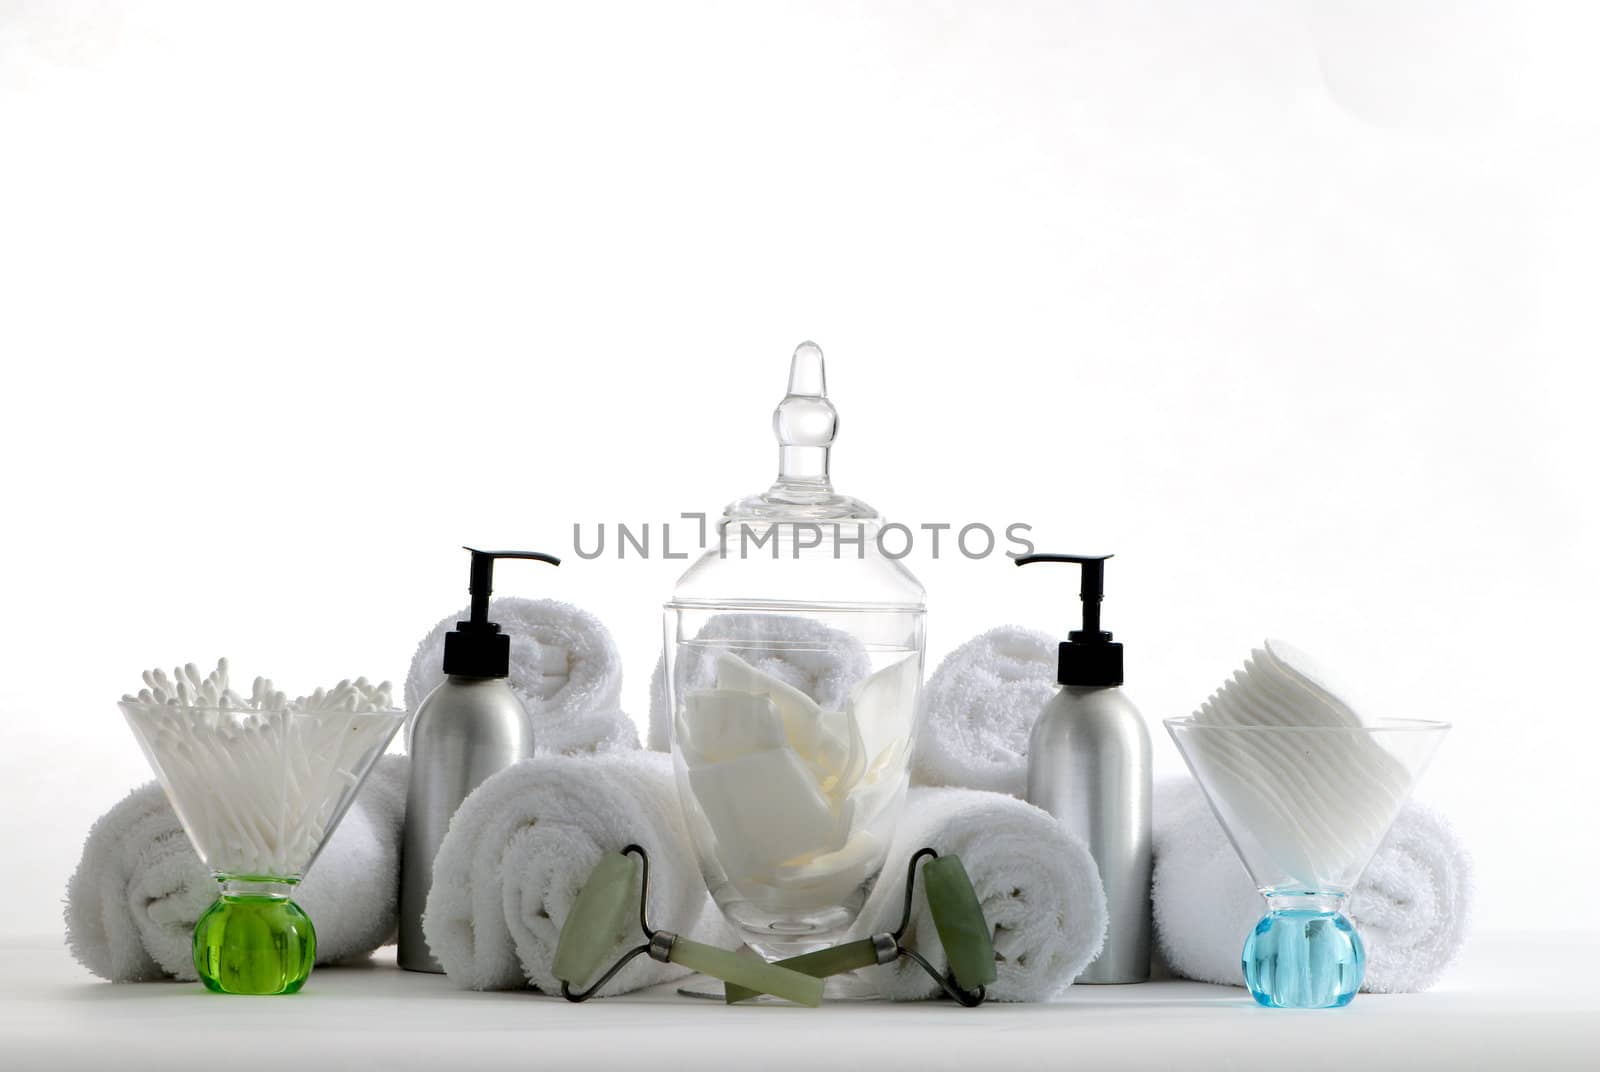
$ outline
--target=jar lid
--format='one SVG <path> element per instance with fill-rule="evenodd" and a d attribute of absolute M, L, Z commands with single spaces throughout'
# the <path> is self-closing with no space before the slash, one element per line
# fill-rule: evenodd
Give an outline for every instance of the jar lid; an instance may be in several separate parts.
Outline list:
<path fill-rule="evenodd" d="M 877 510 L 860 500 L 835 492 L 829 476 L 829 455 L 838 427 L 838 414 L 827 397 L 823 355 L 816 343 L 804 342 L 793 352 L 787 393 L 773 413 L 773 428 L 780 446 L 778 477 L 767 491 L 730 503 L 717 524 L 718 538 L 679 578 L 669 607 L 721 610 L 752 609 L 793 613 L 819 609 L 924 612 L 925 590 L 898 557 L 884 552 L 878 541 L 883 522 Z"/>
<path fill-rule="evenodd" d="M 792 358 L 787 393 L 773 413 L 773 428 L 780 446 L 779 474 L 770 489 L 729 504 L 724 513 L 724 521 L 758 520 L 768 522 L 829 520 L 869 522 L 879 520 L 878 511 L 860 500 L 834 492 L 829 475 L 830 450 L 838 428 L 838 413 L 827 397 L 823 352 L 814 342 L 806 341 L 797 346 Z"/>

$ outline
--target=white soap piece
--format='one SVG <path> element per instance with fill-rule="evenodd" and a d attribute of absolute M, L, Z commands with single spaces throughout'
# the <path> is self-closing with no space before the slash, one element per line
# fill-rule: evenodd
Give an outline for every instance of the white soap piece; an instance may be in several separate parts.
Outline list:
<path fill-rule="evenodd" d="M 856 833 L 838 850 L 816 856 L 803 864 L 782 867 L 776 872 L 774 885 L 780 887 L 792 899 L 804 898 L 822 905 L 839 904 L 881 870 L 887 849 L 883 841 L 871 831 L 863 829 Z"/>
<path fill-rule="evenodd" d="M 907 741 L 903 736 L 892 741 L 879 752 L 868 766 L 863 778 L 864 783 L 870 784 L 878 781 L 887 770 L 897 765 L 906 749 Z"/>
<path fill-rule="evenodd" d="M 819 779 L 819 785 L 823 792 L 836 800 L 846 795 L 860 777 L 865 768 L 864 748 L 852 714 L 847 711 L 824 711 L 819 722 L 820 731 L 817 754 L 804 757 Z"/>
<path fill-rule="evenodd" d="M 891 764 L 865 775 L 845 801 L 853 810 L 855 824 L 857 829 L 876 826 L 885 813 L 893 809 L 907 789 L 910 779 L 910 772 L 896 760 L 890 760 Z M 903 743 L 898 749 L 891 745 L 890 752 L 903 752 Z"/>
<path fill-rule="evenodd" d="M 768 696 L 727 689 L 695 690 L 687 695 L 680 727 L 680 746 L 688 764 L 696 766 L 739 758 L 750 753 L 784 747 L 786 743 L 784 725 L 775 705 Z"/>
<path fill-rule="evenodd" d="M 827 764 L 827 772 L 822 785 L 823 790 L 836 800 L 843 798 L 857 785 L 866 770 L 866 750 L 854 712 L 824 712 L 823 723 L 826 733 L 825 760 Z"/>
<path fill-rule="evenodd" d="M 920 659 L 912 655 L 874 673 L 858 684 L 852 692 L 849 708 L 868 750 L 877 752 L 903 731 L 914 708 L 920 675 Z"/>
<path fill-rule="evenodd" d="M 733 881 L 770 876 L 783 863 L 814 854 L 836 850 L 843 844 L 838 818 L 817 786 L 808 767 L 788 748 L 777 748 L 687 770 L 691 788 L 717 842 L 719 858 Z"/>
<path fill-rule="evenodd" d="M 823 732 L 821 725 L 822 708 L 806 694 L 782 681 L 757 669 L 731 653 L 721 652 L 716 657 L 717 685 L 721 689 L 742 691 L 771 698 L 783 721 L 790 746 L 800 755 L 809 756 L 818 752 Z"/>

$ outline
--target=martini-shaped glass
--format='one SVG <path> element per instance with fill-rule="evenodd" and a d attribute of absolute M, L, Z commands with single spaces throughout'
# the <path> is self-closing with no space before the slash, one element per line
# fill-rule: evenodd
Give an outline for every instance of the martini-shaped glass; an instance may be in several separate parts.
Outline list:
<path fill-rule="evenodd" d="M 1239 856 L 1266 901 L 1268 910 L 1245 941 L 1242 960 L 1245 981 L 1257 1001 L 1267 1007 L 1326 1008 L 1347 1005 L 1361 986 L 1365 965 L 1364 945 L 1343 910 L 1352 890 L 1450 726 L 1446 723 L 1417 720 L 1382 720 L 1363 725 L 1256 725 L 1220 724 L 1191 717 L 1166 720 L 1166 727 Z"/>
<path fill-rule="evenodd" d="M 240 994 L 295 993 L 304 984 L 315 959 L 315 933 L 310 919 L 290 896 L 355 798 L 357 791 L 405 717 L 405 711 L 284 707 L 269 709 L 124 700 L 120 706 L 198 855 L 220 884 L 219 897 L 197 921 L 193 945 L 195 966 L 203 983 L 213 991 Z"/>

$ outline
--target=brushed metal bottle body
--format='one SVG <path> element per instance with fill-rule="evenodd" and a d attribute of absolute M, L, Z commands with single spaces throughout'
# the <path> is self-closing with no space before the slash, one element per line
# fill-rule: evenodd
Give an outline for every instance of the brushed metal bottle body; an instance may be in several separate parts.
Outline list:
<path fill-rule="evenodd" d="M 421 920 L 432 883 L 433 861 L 451 820 L 463 800 L 488 777 L 533 754 L 534 739 L 531 720 L 505 679 L 450 676 L 427 696 L 417 710 L 409 735 L 410 769 L 402 848 L 399 917 L 398 963 L 404 969 L 439 973 L 443 970 L 427 946 Z"/>
<path fill-rule="evenodd" d="M 1137 983 L 1149 979 L 1151 954 L 1151 741 L 1142 716 L 1118 687 L 1065 687 L 1043 708 L 1030 737 L 1026 799 L 1050 813 L 1085 842 L 1100 871 L 1108 908 L 1108 931 L 1102 953 L 1078 976 L 1078 983 Z"/>

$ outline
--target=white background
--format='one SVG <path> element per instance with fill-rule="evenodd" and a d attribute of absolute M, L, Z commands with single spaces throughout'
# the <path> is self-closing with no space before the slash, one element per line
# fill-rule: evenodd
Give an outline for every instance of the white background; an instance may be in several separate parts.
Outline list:
<path fill-rule="evenodd" d="M 1113 550 L 1105 621 L 1128 646 L 1129 689 L 1154 726 L 1160 771 L 1180 766 L 1156 719 L 1188 712 L 1268 634 L 1288 637 L 1356 684 L 1378 710 L 1456 722 L 1421 794 L 1449 811 L 1478 853 L 1483 928 L 1573 926 L 1547 899 L 1600 882 L 1594 849 L 1596 526 L 1594 483 L 1595 16 L 1581 8 L 1424 4 L 561 4 L 0 4 L 0 596 L 0 833 L 8 899 L 0 934 L 57 934 L 62 890 L 90 822 L 149 773 L 113 704 L 146 666 L 226 656 L 295 690 L 359 673 L 400 679 L 417 638 L 464 601 L 467 542 L 571 552 L 573 523 L 659 522 L 764 488 L 776 467 L 769 422 L 795 342 L 820 341 L 843 422 L 835 480 L 902 523 L 1030 522 L 1041 550 Z M 1062 631 L 1076 608 L 1069 574 L 924 553 L 907 560 L 930 590 L 930 663 L 972 634 L 1005 621 Z M 498 590 L 576 601 L 612 626 L 628 662 L 626 704 L 639 718 L 677 561 L 574 560 L 559 570 L 512 564 Z"/>

